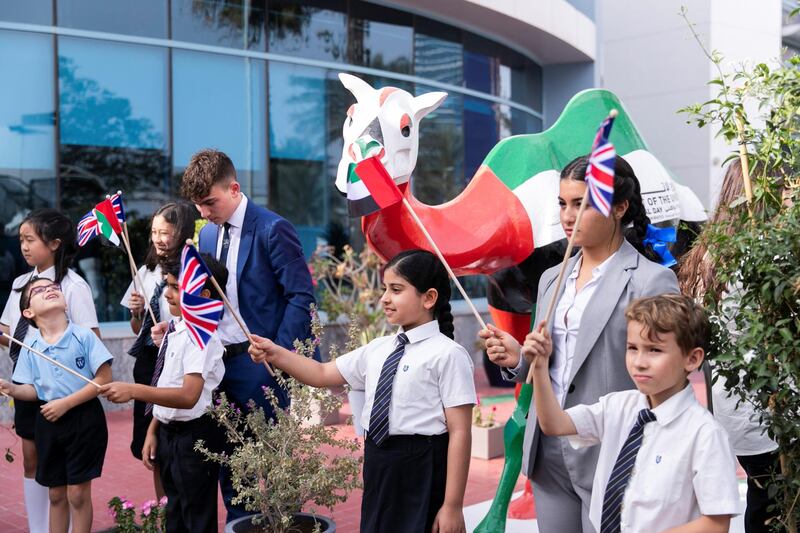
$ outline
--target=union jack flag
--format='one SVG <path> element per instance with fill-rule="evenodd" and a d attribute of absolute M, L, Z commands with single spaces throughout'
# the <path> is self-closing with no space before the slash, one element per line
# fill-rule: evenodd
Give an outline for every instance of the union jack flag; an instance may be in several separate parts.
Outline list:
<path fill-rule="evenodd" d="M 98 222 L 93 210 L 91 210 L 80 219 L 77 226 L 78 234 L 78 245 L 82 247 L 90 240 L 94 237 L 100 234 Z"/>
<path fill-rule="evenodd" d="M 224 305 L 222 301 L 207 298 L 186 292 L 181 291 L 180 296 L 180 307 L 181 315 L 184 321 L 192 339 L 201 350 L 205 348 L 211 337 L 216 330 L 220 320 Z"/>
<path fill-rule="evenodd" d="M 181 257 L 181 271 L 179 279 L 179 285 L 181 294 L 186 293 L 197 295 L 201 292 L 206 281 L 211 276 L 210 272 L 194 246 L 190 245 L 185 245 Z"/>
<path fill-rule="evenodd" d="M 594 140 L 585 179 L 588 190 L 588 200 L 590 205 L 599 211 L 605 216 L 609 216 L 613 200 L 615 167 L 615 150 L 613 144 L 608 141 L 614 118 L 613 116 L 608 116 L 601 125 Z"/>
<path fill-rule="evenodd" d="M 110 200 L 113 207 L 114 213 L 121 226 L 126 220 L 126 215 L 124 207 L 122 193 L 121 191 L 117 191 L 117 193 L 110 196 Z"/>

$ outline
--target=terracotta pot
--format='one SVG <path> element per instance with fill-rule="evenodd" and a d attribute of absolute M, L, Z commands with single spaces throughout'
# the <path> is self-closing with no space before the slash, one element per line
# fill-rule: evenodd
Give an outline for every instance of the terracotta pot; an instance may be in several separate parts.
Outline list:
<path fill-rule="evenodd" d="M 481 427 L 473 425 L 471 433 L 472 435 L 472 441 L 471 456 L 476 458 L 485 459 L 490 459 L 504 455 L 504 425 L 498 424 L 490 427 Z"/>
<path fill-rule="evenodd" d="M 336 529 L 336 525 L 331 519 L 321 516 L 304 513 L 297 513 L 295 516 L 295 523 L 299 531 L 313 531 L 316 523 L 321 524 L 321 533 L 335 533 Z M 261 533 L 265 530 L 253 525 L 252 522 L 253 515 L 233 520 L 225 525 L 225 533 Z"/>

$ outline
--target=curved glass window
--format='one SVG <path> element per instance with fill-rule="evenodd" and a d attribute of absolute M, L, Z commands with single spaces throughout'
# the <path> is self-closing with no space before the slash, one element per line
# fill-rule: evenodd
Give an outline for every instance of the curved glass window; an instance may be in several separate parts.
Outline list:
<path fill-rule="evenodd" d="M 0 20 L 25 23 L 52 25 L 52 0 L 27 0 L 23 1 L 13 0 L 0 1 Z"/>
<path fill-rule="evenodd" d="M 411 73 L 413 58 L 413 45 L 414 41 L 412 24 L 413 18 L 410 14 L 374 4 L 352 0 L 350 7 L 350 58 L 352 63 L 373 68 L 403 73 Z"/>
<path fill-rule="evenodd" d="M 330 0 L 304 1 L 284 0 L 276 2 L 270 2 L 268 19 L 269 35 L 269 51 L 277 53 L 327 61 L 345 61 L 347 50 L 347 5 L 345 1 Z"/>
<path fill-rule="evenodd" d="M 263 0 L 171 0 L 172 39 L 210 45 L 264 51 L 266 42 L 265 33 L 265 23 L 266 11 Z"/>
<path fill-rule="evenodd" d="M 133 2 L 126 0 L 57 0 L 57 20 L 59 26 L 105 32 L 160 38 L 167 38 L 167 0 L 137 0 Z"/>
<path fill-rule="evenodd" d="M 180 175 L 194 153 L 203 148 L 212 147 L 224 151 L 232 160 L 237 170 L 238 179 L 245 193 L 261 206 L 267 203 L 267 187 L 265 167 L 265 99 L 265 63 L 260 60 L 178 50 L 173 51 L 173 84 L 174 164 L 176 177 Z"/>
<path fill-rule="evenodd" d="M 4 229 L 0 236 L 0 300 L 5 301 L 15 277 L 29 269 L 20 252 L 18 236 L 19 223 L 30 209 L 55 205 L 56 199 L 55 159 L 55 135 L 53 45 L 53 36 L 11 31 L 0 31 L 0 50 L 14 50 L 14 54 L 0 54 L 0 77 L 14 82 L 0 84 L 0 223 Z"/>
<path fill-rule="evenodd" d="M 414 73 L 418 76 L 458 86 L 463 84 L 464 76 L 463 72 L 464 68 L 463 49 L 461 31 L 455 28 L 423 18 L 417 17 L 415 25 L 414 46 Z"/>

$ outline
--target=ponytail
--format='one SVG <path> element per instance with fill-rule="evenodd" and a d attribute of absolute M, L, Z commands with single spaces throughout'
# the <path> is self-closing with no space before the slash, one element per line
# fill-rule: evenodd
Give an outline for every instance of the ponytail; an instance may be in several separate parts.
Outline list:
<path fill-rule="evenodd" d="M 454 326 L 450 303 L 451 294 L 450 281 L 446 270 L 439 260 L 433 253 L 422 250 L 409 250 L 400 253 L 390 260 L 385 269 L 391 268 L 399 275 L 411 284 L 418 292 L 423 293 L 432 288 L 437 290 L 438 296 L 433 309 L 433 317 L 438 320 L 440 332 L 450 338 L 454 340 Z"/>
<path fill-rule="evenodd" d="M 41 208 L 32 211 L 24 218 L 20 225 L 28 224 L 32 227 L 39 238 L 47 245 L 57 240 L 59 241 L 59 246 L 53 253 L 55 275 L 53 280 L 59 284 L 67 274 L 75 256 L 78 252 L 76 230 L 71 220 L 63 212 L 50 208 Z"/>
<path fill-rule="evenodd" d="M 645 246 L 644 242 L 650 221 L 643 203 L 639 181 L 629 163 L 622 156 L 616 156 L 615 164 L 613 204 L 617 205 L 627 200 L 628 208 L 620 221 L 625 239 L 641 254 L 649 260 L 660 263 L 661 259 L 649 244 Z M 589 160 L 589 156 L 581 156 L 570 162 L 561 172 L 561 179 L 570 179 L 584 182 Z"/>

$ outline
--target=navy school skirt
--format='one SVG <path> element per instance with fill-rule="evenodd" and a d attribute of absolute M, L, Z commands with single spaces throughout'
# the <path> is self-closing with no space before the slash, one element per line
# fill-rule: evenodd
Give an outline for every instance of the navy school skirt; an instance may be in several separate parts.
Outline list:
<path fill-rule="evenodd" d="M 364 478 L 364 488 L 361 512 L 361 533 L 430 533 L 436 515 L 444 502 L 449 436 L 445 433 L 436 436 L 413 435 L 389 436 L 379 448 L 369 437 L 365 439 Z"/>

